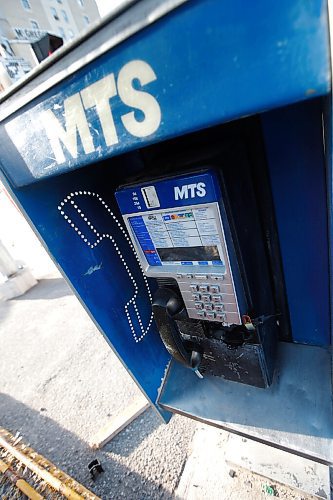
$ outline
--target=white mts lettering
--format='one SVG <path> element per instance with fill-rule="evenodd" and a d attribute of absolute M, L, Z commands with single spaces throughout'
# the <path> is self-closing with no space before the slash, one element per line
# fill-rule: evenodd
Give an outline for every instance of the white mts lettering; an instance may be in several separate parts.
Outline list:
<path fill-rule="evenodd" d="M 117 95 L 116 85 L 114 75 L 111 74 L 100 80 L 81 91 L 81 96 L 85 109 L 95 106 L 97 114 L 99 118 L 104 136 L 106 145 L 110 146 L 118 143 L 118 138 L 109 102 L 110 98 Z"/>
<path fill-rule="evenodd" d="M 190 190 L 190 198 L 194 198 L 195 196 L 195 189 L 197 185 L 198 184 L 191 184 L 187 186 L 188 190 Z"/>
<path fill-rule="evenodd" d="M 206 189 L 205 183 L 201 182 L 200 181 L 197 185 L 197 188 L 196 195 L 200 197 L 204 197 L 206 194 Z"/>
<path fill-rule="evenodd" d="M 65 162 L 65 156 L 60 141 L 67 149 L 73 158 L 77 158 L 77 131 L 80 136 L 83 148 L 86 154 L 93 152 L 95 150 L 94 146 L 79 93 L 67 98 L 64 102 L 64 109 L 65 127 L 64 129 L 51 110 L 46 110 L 41 113 L 40 117 L 45 129 L 54 153 L 56 161 L 59 163 Z"/>
<path fill-rule="evenodd" d="M 184 199 L 184 198 L 187 199 L 188 197 L 188 188 L 186 185 L 182 185 L 184 186 L 178 187 L 179 186 L 174 187 L 175 200 Z"/>
<path fill-rule="evenodd" d="M 161 120 L 161 112 L 159 104 L 154 97 L 150 94 L 141 90 L 137 90 L 133 88 L 133 80 L 137 79 L 142 86 L 152 82 L 157 78 L 152 68 L 145 62 L 141 60 L 135 60 L 126 64 L 120 71 L 117 81 L 118 92 L 123 103 L 131 107 L 141 110 L 144 114 L 144 120 L 138 121 L 135 117 L 135 112 L 132 111 L 122 116 L 121 119 L 128 132 L 134 136 L 139 137 L 145 137 L 155 132 L 159 127 Z"/>

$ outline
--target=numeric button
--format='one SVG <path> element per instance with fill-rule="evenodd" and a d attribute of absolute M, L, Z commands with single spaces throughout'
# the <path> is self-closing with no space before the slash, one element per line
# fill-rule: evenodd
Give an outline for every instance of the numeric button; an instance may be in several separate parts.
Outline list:
<path fill-rule="evenodd" d="M 208 303 L 210 302 L 210 298 L 211 298 L 210 294 L 204 293 L 206 294 L 202 294 L 202 300 L 204 303 Z"/>
<path fill-rule="evenodd" d="M 221 303 L 222 301 L 222 296 L 220 295 L 215 295 L 217 294 L 213 295 L 212 296 L 212 302 L 215 303 Z"/>
<path fill-rule="evenodd" d="M 206 303 L 205 305 L 204 303 L 204 308 L 206 311 L 210 311 L 213 310 L 213 305 L 210 303 Z"/>
<path fill-rule="evenodd" d="M 198 286 L 200 287 L 199 288 L 200 292 L 208 292 L 208 285 L 206 284 L 202 284 Z"/>
<path fill-rule="evenodd" d="M 217 313 L 217 314 L 216 318 L 220 321 L 222 322 L 226 322 L 226 314 L 222 313 Z"/>
<path fill-rule="evenodd" d="M 201 302 L 195 302 L 195 309 L 200 310 L 203 308 L 203 303 Z"/>

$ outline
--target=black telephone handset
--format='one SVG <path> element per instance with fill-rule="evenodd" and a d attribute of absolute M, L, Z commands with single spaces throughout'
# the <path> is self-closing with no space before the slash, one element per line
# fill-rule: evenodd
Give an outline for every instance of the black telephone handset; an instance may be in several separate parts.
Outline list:
<path fill-rule="evenodd" d="M 172 357 L 184 365 L 192 369 L 200 376 L 198 369 L 202 359 L 202 355 L 199 348 L 197 350 L 192 346 L 187 348 L 176 323 L 176 319 L 187 313 L 186 312 L 185 305 L 180 295 L 170 288 L 159 288 L 155 293 L 152 306 L 154 317 L 156 323 L 162 340 L 166 348 Z"/>

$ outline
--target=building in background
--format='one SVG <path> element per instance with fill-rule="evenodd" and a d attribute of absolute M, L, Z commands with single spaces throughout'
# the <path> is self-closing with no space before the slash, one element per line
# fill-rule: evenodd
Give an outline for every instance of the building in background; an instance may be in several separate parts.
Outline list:
<path fill-rule="evenodd" d="M 30 44 L 38 40 L 48 33 L 61 37 L 65 43 L 77 36 L 81 32 L 89 28 L 90 24 L 97 20 L 100 16 L 96 5 L 95 0 L 3 0 L 0 5 L 0 92 L 5 89 L 28 72 L 38 63 Z"/>

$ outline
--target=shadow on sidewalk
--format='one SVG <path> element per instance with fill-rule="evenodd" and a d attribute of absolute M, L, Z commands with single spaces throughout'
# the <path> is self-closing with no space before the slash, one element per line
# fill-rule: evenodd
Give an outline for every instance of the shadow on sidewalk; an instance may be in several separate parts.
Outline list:
<path fill-rule="evenodd" d="M 112 457 L 110 452 L 103 450 L 94 451 L 83 441 L 75 435 L 62 427 L 45 414 L 46 408 L 39 412 L 25 405 L 6 394 L 0 393 L 0 425 L 15 435 L 18 430 L 21 434 L 24 443 L 31 446 L 36 452 L 43 455 L 57 466 L 62 469 L 103 499 L 110 499 L 125 498 L 129 499 L 142 498 L 156 498 L 171 499 L 170 494 L 159 484 L 140 475 Z M 93 483 L 88 470 L 88 463 L 96 458 L 100 459 L 104 471 Z M 118 435 L 115 447 L 119 453 L 121 446 L 121 439 L 125 438 Z M 151 425 L 147 424 L 149 428 L 145 428 L 144 436 L 147 431 L 152 432 Z M 154 414 L 152 421 L 157 422 Z M 131 448 L 136 445 L 132 443 Z"/>
<path fill-rule="evenodd" d="M 43 279 L 39 280 L 38 284 L 23 295 L 11 300 L 17 300 L 21 301 L 26 300 L 47 300 L 60 298 L 66 296 L 72 295 L 73 293 L 63 278 L 59 277 L 60 278 L 55 278 Z"/>

